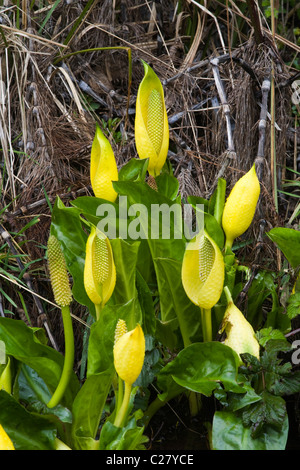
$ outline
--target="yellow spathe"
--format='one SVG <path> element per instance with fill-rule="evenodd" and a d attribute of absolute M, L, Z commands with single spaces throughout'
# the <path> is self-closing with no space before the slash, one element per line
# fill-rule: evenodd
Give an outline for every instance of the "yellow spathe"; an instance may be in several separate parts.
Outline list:
<path fill-rule="evenodd" d="M 11 440 L 7 434 L 4 429 L 0 423 L 0 450 L 15 450 L 14 446 Z"/>
<path fill-rule="evenodd" d="M 235 305 L 232 301 L 229 301 L 222 323 L 221 331 L 225 330 L 226 334 L 225 344 L 235 350 L 237 354 L 248 353 L 258 358 L 260 357 L 260 347 L 255 335 L 252 325 L 247 321 L 243 314 Z"/>
<path fill-rule="evenodd" d="M 222 224 L 226 237 L 226 244 L 231 247 L 233 240 L 243 234 L 249 227 L 253 219 L 260 193 L 260 185 L 256 174 L 255 165 L 253 165 L 251 169 L 242 177 L 237 181 L 229 195 L 224 208 L 222 219 Z"/>
<path fill-rule="evenodd" d="M 148 171 L 151 176 L 158 176 L 166 160 L 169 147 L 169 128 L 167 114 L 165 105 L 163 88 L 159 79 L 153 70 L 146 62 L 142 61 L 144 68 L 144 77 L 139 86 L 136 104 L 135 129 L 135 140 L 137 152 L 141 159 L 149 159 Z"/>
<path fill-rule="evenodd" d="M 88 296 L 93 303 L 104 306 L 111 296 L 115 287 L 116 279 L 116 272 L 111 245 L 108 238 L 93 225 L 86 244 L 86 254 L 84 270 L 84 286 Z"/>
<path fill-rule="evenodd" d="M 122 380 L 129 385 L 133 384 L 139 376 L 143 366 L 145 353 L 145 339 L 143 331 L 140 325 L 138 324 L 135 329 L 123 334 L 116 342 L 114 346 L 114 364 L 117 373 Z"/>
<path fill-rule="evenodd" d="M 110 143 L 103 133 L 98 125 L 97 125 L 94 139 L 92 145 L 90 167 L 90 177 L 92 188 L 96 197 L 105 199 L 111 202 L 115 201 L 117 197 L 117 192 L 114 190 L 112 182 L 114 181 L 118 181 L 118 170 L 114 154 Z"/>
<path fill-rule="evenodd" d="M 187 295 L 193 303 L 204 309 L 211 309 L 218 301 L 222 293 L 224 281 L 225 271 L 223 256 L 220 249 L 214 241 L 204 230 L 197 234 L 195 238 L 189 242 L 185 251 L 182 266 L 182 283 Z"/>

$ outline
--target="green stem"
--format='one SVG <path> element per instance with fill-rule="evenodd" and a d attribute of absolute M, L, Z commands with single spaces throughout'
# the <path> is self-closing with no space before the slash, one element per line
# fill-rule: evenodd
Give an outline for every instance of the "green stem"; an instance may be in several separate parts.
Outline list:
<path fill-rule="evenodd" d="M 225 201 L 226 187 L 226 182 L 223 178 L 219 178 L 217 187 L 216 200 L 214 210 L 214 216 L 220 226 L 222 222 L 222 216 L 224 208 Z"/>
<path fill-rule="evenodd" d="M 227 249 L 231 249 L 230 250 L 232 249 L 233 242 L 234 241 L 227 238 L 226 239 L 224 251 L 226 254 Z"/>
<path fill-rule="evenodd" d="M 65 343 L 65 356 L 63 369 L 61 377 L 58 385 L 53 395 L 48 404 L 48 408 L 52 408 L 58 405 L 62 398 L 65 392 L 69 382 L 74 363 L 74 336 L 73 332 L 72 319 L 70 314 L 70 310 L 69 306 L 61 307 L 62 316 L 63 320 Z"/>
<path fill-rule="evenodd" d="M 203 337 L 203 341 L 206 342 L 212 341 L 212 328 L 211 313 L 211 309 L 207 309 L 201 308 L 202 327 Z"/>
<path fill-rule="evenodd" d="M 130 399 L 132 385 L 125 382 L 125 390 L 122 404 L 116 416 L 114 423 L 114 425 L 118 427 L 122 427 L 124 423 Z"/>
<path fill-rule="evenodd" d="M 230 291 L 228 287 L 229 286 L 225 286 L 224 288 L 224 292 L 226 296 L 227 303 L 233 302 L 232 296 Z"/>
<path fill-rule="evenodd" d="M 95 304 L 96 320 L 98 321 L 100 318 L 101 313 L 102 309 L 102 304 Z"/>
<path fill-rule="evenodd" d="M 117 393 L 116 408 L 116 417 L 121 407 L 123 400 L 124 393 L 123 388 L 123 382 L 121 378 L 119 376 L 118 379 L 118 389 Z"/>

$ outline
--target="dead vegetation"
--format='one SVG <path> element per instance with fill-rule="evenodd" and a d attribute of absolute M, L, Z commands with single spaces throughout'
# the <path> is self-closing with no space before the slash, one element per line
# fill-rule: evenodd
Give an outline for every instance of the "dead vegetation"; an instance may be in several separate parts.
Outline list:
<path fill-rule="evenodd" d="M 47 280 L 44 273 L 44 250 L 50 222 L 50 206 L 58 194 L 67 205 L 69 198 L 91 193 L 89 178 L 90 149 L 96 122 L 106 123 L 119 167 L 136 155 L 134 140 L 134 113 L 137 88 L 143 75 L 140 59 L 147 61 L 155 70 L 164 85 L 170 128 L 170 144 L 169 159 L 180 184 L 182 197 L 192 194 L 206 198 L 210 196 L 220 176 L 226 178 L 229 189 L 241 174 L 256 160 L 262 185 L 262 198 L 252 234 L 258 240 L 262 219 L 267 229 L 290 222 L 298 200 L 278 192 L 289 168 L 297 171 L 297 154 L 299 147 L 291 101 L 293 77 L 297 77 L 297 71 L 287 65 L 300 53 L 292 33 L 297 11 L 291 12 L 282 34 L 272 31 L 262 11 L 258 11 L 261 42 L 257 41 L 257 25 L 252 25 L 247 5 L 255 2 L 203 1 L 186 0 L 181 2 L 173 0 L 136 2 L 132 0 L 29 2 L 18 4 L 4 0 L 0 8 L 0 103 L 1 179 L 2 233 L 9 233 L 10 244 L 4 237 L 1 250 L 2 276 L 0 280 L 2 315 L 9 311 L 35 325 L 43 318 L 45 298 L 50 298 Z M 25 290 L 25 304 L 21 303 L 14 284 L 7 280 L 10 271 L 23 282 L 25 272 L 31 278 L 30 288 L 42 299 L 40 304 L 32 301 L 34 297 Z M 281 267 L 274 248 L 265 245 L 263 265 Z M 251 260 L 252 254 L 245 249 L 245 254 Z M 8 302 L 10 297 L 17 307 Z M 56 341 L 61 341 L 57 330 Z M 81 310 L 74 315 L 83 316 Z"/>

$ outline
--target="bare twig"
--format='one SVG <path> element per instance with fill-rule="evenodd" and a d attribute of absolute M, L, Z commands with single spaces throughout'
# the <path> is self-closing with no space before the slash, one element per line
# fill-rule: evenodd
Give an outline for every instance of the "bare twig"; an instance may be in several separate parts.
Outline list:
<path fill-rule="evenodd" d="M 263 175 L 264 160 L 265 156 L 264 154 L 266 129 L 268 108 L 268 100 L 271 84 L 271 80 L 269 76 L 263 80 L 261 89 L 262 91 L 262 99 L 260 116 L 259 125 L 259 140 L 258 147 L 257 156 L 255 160 L 257 173 L 259 181 L 262 181 Z"/>

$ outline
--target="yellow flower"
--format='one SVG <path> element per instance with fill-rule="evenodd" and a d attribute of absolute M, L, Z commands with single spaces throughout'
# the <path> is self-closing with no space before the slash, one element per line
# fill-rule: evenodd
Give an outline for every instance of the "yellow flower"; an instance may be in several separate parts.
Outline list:
<path fill-rule="evenodd" d="M 225 270 L 223 256 L 218 246 L 205 231 L 198 233 L 194 239 L 189 242 L 184 255 L 182 267 L 182 280 L 183 286 L 188 296 L 193 303 L 204 309 L 211 309 L 218 301 L 222 293 L 224 280 Z"/>
<path fill-rule="evenodd" d="M 15 450 L 14 446 L 11 440 L 7 434 L 4 429 L 0 423 L 0 450 Z"/>
<path fill-rule="evenodd" d="M 146 62 L 142 61 L 144 66 L 144 77 L 139 86 L 136 104 L 135 129 L 135 136 L 136 146 L 138 154 L 141 159 L 149 158 L 148 173 L 155 177 L 159 174 L 166 160 L 169 146 L 169 129 L 164 97 L 163 87 L 159 79 L 153 70 Z"/>
<path fill-rule="evenodd" d="M 56 303 L 61 307 L 69 306 L 72 300 L 72 295 L 69 280 L 65 259 L 59 242 L 54 235 L 50 235 L 48 242 L 47 248 L 48 260 L 48 266 L 50 275 L 50 279 L 53 292 Z"/>
<path fill-rule="evenodd" d="M 260 193 L 260 185 L 256 174 L 255 163 L 250 170 L 242 177 L 237 182 L 234 186 L 225 204 L 222 219 L 222 224 L 226 237 L 226 246 L 232 247 L 233 240 L 243 234 L 249 227 L 253 219 Z"/>
<path fill-rule="evenodd" d="M 226 334 L 225 344 L 237 352 L 237 354 L 248 353 L 258 358 L 260 357 L 260 349 L 259 344 L 255 336 L 255 333 L 251 324 L 246 319 L 243 314 L 235 305 L 231 299 L 227 306 L 222 323 L 221 332 L 225 330 Z"/>
<path fill-rule="evenodd" d="M 116 272 L 111 245 L 108 238 L 93 225 L 86 244 L 86 256 L 84 270 L 84 284 L 87 294 L 92 302 L 96 305 L 100 305 L 104 306 L 111 296 L 115 287 L 116 279 Z"/>
<path fill-rule="evenodd" d="M 138 324 L 135 329 L 123 334 L 116 342 L 114 346 L 114 364 L 117 373 L 122 380 L 129 385 L 133 384 L 139 376 L 143 366 L 145 353 L 145 340 L 143 331 L 140 325 Z"/>
<path fill-rule="evenodd" d="M 113 187 L 112 181 L 118 181 L 118 170 L 114 154 L 110 143 L 103 133 L 98 125 L 97 125 L 94 139 L 92 144 L 90 168 L 90 177 L 93 190 L 96 197 L 105 199 L 112 202 L 116 201 L 117 194 Z"/>

